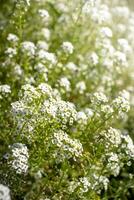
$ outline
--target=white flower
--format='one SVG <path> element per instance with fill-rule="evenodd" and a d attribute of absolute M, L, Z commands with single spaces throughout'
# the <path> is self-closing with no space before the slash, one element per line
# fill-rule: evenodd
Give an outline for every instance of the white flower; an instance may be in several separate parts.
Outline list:
<path fill-rule="evenodd" d="M 103 175 L 99 176 L 99 184 L 101 184 L 102 183 L 104 187 L 105 191 L 106 190 L 108 189 L 109 179 L 105 176 L 101 176 Z"/>
<path fill-rule="evenodd" d="M 80 182 L 81 182 L 83 187 L 81 188 L 80 189 L 82 193 L 84 193 L 88 191 L 91 185 L 91 183 L 89 182 L 87 177 L 82 177 L 81 179 L 80 177 Z"/>
<path fill-rule="evenodd" d="M 0 200 L 11 200 L 10 193 L 10 189 L 8 187 L 1 184 L 0 185 Z"/>
<path fill-rule="evenodd" d="M 122 20 L 125 20 L 123 19 L 128 20 L 130 13 L 130 11 L 128 7 L 124 6 L 117 6 L 113 8 L 112 9 L 113 15 L 116 19 L 119 18 Z"/>
<path fill-rule="evenodd" d="M 72 158 L 74 155 L 74 160 L 76 156 L 77 157 L 78 157 L 82 155 L 83 149 L 82 145 L 79 140 L 75 139 L 71 139 L 66 133 L 61 130 L 60 130 L 56 132 L 55 132 L 53 137 L 52 139 L 52 143 L 54 144 L 61 149 L 67 152 L 69 157 L 71 156 Z"/>
<path fill-rule="evenodd" d="M 41 109 L 42 112 L 45 113 L 49 113 L 47 114 L 51 115 L 61 123 L 62 127 L 63 127 L 67 124 L 72 125 L 76 119 L 76 113 L 77 113 L 75 109 L 75 107 L 72 103 L 66 102 L 60 99 L 58 94 L 56 93 L 57 94 L 56 99 L 50 98 L 49 100 L 45 100 L 43 105 Z M 50 96 L 50 91 L 49 94 Z M 55 94 L 54 95 L 55 97 Z"/>
<path fill-rule="evenodd" d="M 120 33 L 124 34 L 127 28 L 125 25 L 125 24 L 120 23 L 118 24 L 117 25 L 117 33 L 119 33 L 120 35 Z"/>
<path fill-rule="evenodd" d="M 23 73 L 23 71 L 21 67 L 19 66 L 21 65 L 16 64 L 14 68 L 14 73 L 19 76 L 21 76 Z"/>
<path fill-rule="evenodd" d="M 108 59 L 112 57 L 113 57 L 115 50 L 112 44 L 111 45 L 111 40 L 109 38 L 105 37 L 101 38 L 100 40 L 100 38 L 96 38 L 96 48 L 99 48 L 102 56 L 106 59 Z M 107 58 L 106 56 L 107 54 Z"/>
<path fill-rule="evenodd" d="M 7 37 L 7 40 L 11 42 L 17 42 L 19 39 L 15 34 L 9 33 Z"/>
<path fill-rule="evenodd" d="M 82 12 L 83 14 L 87 14 L 91 13 L 91 9 L 97 5 L 98 3 L 99 5 L 99 1 L 97 0 L 85 0 L 85 3 L 83 7 L 82 8 Z"/>
<path fill-rule="evenodd" d="M 49 15 L 48 11 L 44 9 L 39 9 L 39 11 L 38 11 L 40 16 L 42 17 L 44 21 L 48 21 L 50 16 Z"/>
<path fill-rule="evenodd" d="M 119 95 L 129 101 L 130 99 L 130 93 L 128 91 L 124 90 L 120 92 Z"/>
<path fill-rule="evenodd" d="M 106 167 L 110 173 L 114 175 L 115 177 L 119 175 L 121 167 L 120 165 L 120 161 L 118 155 L 116 153 L 110 152 L 112 153 L 107 153 L 106 156 L 108 156 L 108 162 L 106 166 Z"/>
<path fill-rule="evenodd" d="M 94 52 L 92 52 L 89 58 L 90 62 L 94 65 L 97 65 L 99 63 L 99 59 L 98 55 Z"/>
<path fill-rule="evenodd" d="M 38 55 L 39 59 L 43 59 L 43 60 L 51 63 L 52 64 L 56 64 L 57 60 L 55 55 L 56 54 L 45 51 L 43 49 L 38 51 Z"/>
<path fill-rule="evenodd" d="M 42 91 L 42 93 L 46 94 L 47 95 L 51 96 L 52 92 L 52 90 L 51 86 L 45 83 L 41 83 L 38 87 L 38 89 Z"/>
<path fill-rule="evenodd" d="M 52 102 L 54 101 L 45 100 L 43 104 L 43 107 L 41 111 L 45 112 L 55 118 L 56 118 L 58 110 L 58 106 L 54 103 Z"/>
<path fill-rule="evenodd" d="M 34 66 L 34 69 L 38 71 L 40 73 L 46 73 L 47 75 L 48 71 L 48 70 L 44 64 L 40 63 L 38 63 L 38 64 Z"/>
<path fill-rule="evenodd" d="M 11 93 L 11 89 L 10 86 L 5 84 L 6 85 L 0 85 L 0 93 L 6 94 Z"/>
<path fill-rule="evenodd" d="M 77 64 L 72 63 L 74 62 L 70 62 L 66 64 L 66 68 L 73 72 L 77 71 L 78 69 L 76 65 Z"/>
<path fill-rule="evenodd" d="M 57 9 L 61 12 L 66 13 L 69 11 L 69 7 L 63 2 L 57 2 L 56 5 Z"/>
<path fill-rule="evenodd" d="M 106 131 L 103 131 L 99 134 L 102 136 L 103 136 L 106 143 L 106 148 L 108 148 L 109 150 L 109 148 L 114 146 L 117 147 L 121 144 L 121 132 L 117 129 L 115 129 L 111 127 Z"/>
<path fill-rule="evenodd" d="M 112 30 L 108 27 L 103 27 L 100 29 L 100 33 L 101 37 L 106 37 L 111 38 L 113 34 L 112 35 Z"/>
<path fill-rule="evenodd" d="M 37 43 L 37 47 L 38 49 L 42 49 L 47 51 L 49 47 L 47 42 L 39 40 Z"/>
<path fill-rule="evenodd" d="M 10 58 L 14 57 L 17 53 L 17 52 L 16 48 L 9 47 L 5 52 Z"/>
<path fill-rule="evenodd" d="M 125 53 L 131 53 L 132 51 L 132 49 L 128 42 L 125 38 L 120 38 L 116 41 L 118 42 L 118 46 L 119 50 L 124 52 Z"/>
<path fill-rule="evenodd" d="M 28 41 L 24 41 L 24 43 L 23 41 L 21 45 L 22 51 L 22 52 L 26 53 L 28 56 L 34 56 L 36 48 L 33 42 Z"/>
<path fill-rule="evenodd" d="M 63 49 L 65 53 L 70 54 L 72 54 L 74 50 L 74 48 L 71 42 L 65 41 L 67 42 L 63 42 L 62 46 L 62 50 Z"/>
<path fill-rule="evenodd" d="M 93 8 L 89 14 L 90 14 L 92 20 L 96 23 L 100 24 L 107 23 L 111 22 L 112 16 L 111 17 L 111 12 L 109 11 L 109 7 L 105 4 L 102 5 L 98 7 L 100 8 L 95 7 Z"/>
<path fill-rule="evenodd" d="M 85 113 L 81 111 L 77 113 L 77 119 L 78 123 L 82 124 L 86 124 L 87 123 L 87 119 L 88 119 Z"/>
<path fill-rule="evenodd" d="M 128 100 L 123 96 L 119 96 L 113 101 L 113 105 L 115 109 L 119 110 L 119 112 L 128 112 L 130 108 L 130 104 Z"/>
<path fill-rule="evenodd" d="M 62 77 L 59 81 L 60 86 L 64 88 L 65 88 L 66 91 L 70 91 L 70 82 L 66 77 Z"/>
<path fill-rule="evenodd" d="M 86 86 L 84 81 L 81 81 L 76 84 L 76 88 L 80 94 L 83 94 L 86 89 Z"/>
<path fill-rule="evenodd" d="M 80 182 L 76 181 L 70 181 L 69 184 L 68 189 L 70 193 L 73 193 L 76 188 L 80 185 Z"/>
<path fill-rule="evenodd" d="M 107 103 L 108 101 L 108 100 L 104 93 L 100 92 L 96 92 L 92 95 L 91 100 L 91 102 L 95 104 Z"/>
<path fill-rule="evenodd" d="M 85 108 L 85 113 L 89 119 L 90 118 L 94 115 L 94 114 L 93 110 L 89 108 Z"/>
<path fill-rule="evenodd" d="M 125 146 L 124 146 L 126 154 L 130 157 L 128 158 L 130 158 L 134 159 L 134 145 L 133 141 L 129 135 L 128 134 L 124 135 L 126 134 L 122 135 L 123 140 L 124 139 Z"/>
<path fill-rule="evenodd" d="M 106 68 L 111 70 L 113 67 L 113 60 L 109 58 L 105 58 L 103 64 L 104 68 L 105 66 Z M 106 76 L 109 78 L 111 77 Z"/>
<path fill-rule="evenodd" d="M 48 28 L 44 28 L 42 29 L 41 30 L 41 34 L 43 35 L 44 39 L 46 39 L 48 42 L 50 39 L 51 33 L 49 29 Z"/>
<path fill-rule="evenodd" d="M 106 117 L 111 116 L 111 113 L 112 115 L 114 111 L 113 108 L 109 105 L 101 105 L 101 111 L 105 113 L 105 116 L 108 116 Z"/>
<path fill-rule="evenodd" d="M 118 65 L 120 66 L 121 65 L 125 67 L 127 67 L 127 61 L 126 54 L 122 52 L 118 51 L 117 50 L 114 54 L 114 62 Z"/>
<path fill-rule="evenodd" d="M 28 150 L 26 146 L 27 145 L 25 145 L 21 143 L 17 143 L 13 144 L 12 146 L 10 146 L 12 154 L 12 159 L 13 160 L 9 161 L 9 163 L 13 169 L 15 169 L 17 174 L 27 173 L 28 167 L 28 157 L 29 159 Z"/>

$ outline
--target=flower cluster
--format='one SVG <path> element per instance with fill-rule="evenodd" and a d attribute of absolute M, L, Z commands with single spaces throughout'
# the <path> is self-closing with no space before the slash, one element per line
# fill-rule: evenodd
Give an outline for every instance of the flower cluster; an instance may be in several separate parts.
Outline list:
<path fill-rule="evenodd" d="M 40 200 L 73 200 L 77 199 L 84 200 L 133 199 L 134 165 L 134 87 L 134 60 L 133 56 L 134 48 L 134 17 L 133 8 L 129 8 L 128 0 L 119 1 L 99 0 L 38 0 L 32 1 L 26 0 L 9 1 L 1 1 L 0 12 L 0 29 L 1 33 L 0 44 L 0 122 L 0 142 L 1 146 L 0 151 L 1 158 L 0 163 L 0 199 L 5 200 L 11 199 Z"/>
<path fill-rule="evenodd" d="M 1 184 L 0 185 L 0 199 L 3 200 L 11 200 L 10 195 L 10 191 L 8 187 Z"/>
<path fill-rule="evenodd" d="M 23 144 L 19 143 L 17 143 L 13 144 L 11 147 L 10 145 L 11 153 L 11 160 L 8 162 L 11 166 L 16 172 L 16 173 L 20 174 L 22 173 L 26 173 L 28 169 L 28 160 L 29 154 L 28 156 L 28 151 L 27 147 Z"/>
<path fill-rule="evenodd" d="M 56 145 L 56 146 L 60 149 L 58 150 L 63 149 L 61 150 L 66 152 L 65 155 L 65 157 L 66 155 L 69 159 L 70 155 L 68 155 L 68 151 L 72 156 L 73 158 L 74 156 L 74 160 L 76 156 L 77 157 L 82 156 L 83 148 L 81 143 L 79 143 L 81 142 L 75 139 L 71 139 L 66 133 L 62 131 L 57 131 L 59 132 L 54 133 L 53 140 L 52 138 L 52 143 Z"/>
<path fill-rule="evenodd" d="M 73 103 L 67 102 L 62 100 L 60 95 L 56 89 L 52 89 L 50 85 L 43 83 L 42 83 L 36 88 L 32 86 L 28 85 L 23 86 L 20 100 L 13 103 L 12 104 L 12 113 L 18 125 L 17 125 L 20 131 L 24 132 L 28 131 L 26 129 L 30 127 L 31 131 L 33 131 L 32 127 L 36 127 L 40 125 L 42 123 L 46 121 L 47 124 L 55 123 L 62 127 L 60 128 L 66 129 L 68 124 L 68 126 L 72 126 L 76 119 L 77 112 Z"/>

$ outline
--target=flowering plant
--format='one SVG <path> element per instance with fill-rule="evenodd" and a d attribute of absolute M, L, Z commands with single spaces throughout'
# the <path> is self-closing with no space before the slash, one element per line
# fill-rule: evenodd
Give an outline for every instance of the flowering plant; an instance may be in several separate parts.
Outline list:
<path fill-rule="evenodd" d="M 72 1 L 64 0 L 8 0 L 1 1 L 0 28 L 1 32 L 0 45 L 0 126 L 0 162 L 1 166 L 0 173 L 0 200 L 7 200 L 85 200 L 127 200 L 134 198 L 134 188 L 133 184 L 134 178 L 134 127 L 133 123 L 134 117 L 134 62 L 133 58 L 134 46 L 133 38 L 134 34 L 134 12 L 130 9 L 127 1 L 89 0 L 76 0 Z"/>

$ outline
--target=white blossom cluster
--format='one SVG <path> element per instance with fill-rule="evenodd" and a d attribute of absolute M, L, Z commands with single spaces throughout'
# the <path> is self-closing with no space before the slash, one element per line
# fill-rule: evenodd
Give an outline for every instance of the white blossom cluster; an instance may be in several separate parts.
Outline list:
<path fill-rule="evenodd" d="M 91 98 L 91 102 L 95 104 L 101 104 L 109 102 L 108 101 L 108 100 L 105 94 L 101 92 L 97 92 L 93 94 Z"/>
<path fill-rule="evenodd" d="M 20 174 L 27 173 L 28 167 L 28 160 L 29 156 L 27 147 L 25 147 L 27 146 L 21 143 L 17 143 L 13 144 L 11 147 L 10 145 L 11 153 L 11 161 L 9 161 L 9 165 L 11 165 L 11 166 L 16 172 L 16 173 Z"/>
<path fill-rule="evenodd" d="M 81 179 L 80 177 L 80 182 L 83 186 L 81 189 L 82 194 L 83 193 L 88 191 L 91 185 L 87 178 L 88 177 L 83 177 Z"/>
<path fill-rule="evenodd" d="M 17 42 L 19 39 L 15 34 L 9 33 L 7 37 L 7 40 L 13 43 Z"/>
<path fill-rule="evenodd" d="M 121 134 L 120 130 L 112 128 L 111 126 L 109 129 L 100 133 L 100 134 L 104 139 L 106 143 L 106 148 L 108 148 L 109 150 L 110 146 L 118 147 L 121 143 L 122 142 L 121 139 Z"/>
<path fill-rule="evenodd" d="M 108 190 L 109 179 L 105 176 L 98 174 L 96 172 L 95 173 L 96 169 L 94 169 L 94 174 L 93 172 L 90 176 L 90 180 L 89 177 L 82 177 L 78 180 L 73 181 L 69 182 L 69 185 L 68 189 L 72 194 L 74 191 L 79 189 L 79 195 L 87 192 L 91 190 L 94 190 L 98 192 L 96 193 L 100 193 L 101 189 L 104 188 L 106 192 L 107 188 Z M 92 166 L 95 167 L 97 166 Z"/>
<path fill-rule="evenodd" d="M 102 131 L 100 134 L 100 138 L 99 140 L 100 144 L 103 144 L 105 149 L 104 150 L 105 154 L 102 157 L 103 160 L 106 160 L 107 164 L 105 170 L 107 170 L 107 171 L 115 176 L 118 176 L 122 167 L 123 167 L 125 163 L 129 163 L 129 165 L 133 164 L 131 162 L 134 158 L 134 144 L 130 136 L 126 133 L 125 134 L 120 131 L 120 130 L 110 127 L 107 131 Z"/>
<path fill-rule="evenodd" d="M 75 107 L 72 103 L 63 101 L 64 100 L 59 100 L 51 99 L 49 100 L 45 100 L 41 109 L 42 112 L 45 113 L 46 113 L 54 117 L 54 118 L 58 118 L 56 119 L 61 122 L 62 125 L 63 123 L 63 127 L 66 127 L 67 123 L 68 125 L 72 125 L 76 120 L 76 113 L 77 113 L 75 109 Z"/>
<path fill-rule="evenodd" d="M 68 125 L 71 126 L 76 121 L 77 117 L 77 112 L 75 108 L 74 104 L 66 101 L 63 101 L 60 96 L 56 89 L 52 89 L 50 85 L 43 83 L 42 83 L 36 88 L 32 86 L 28 85 L 23 86 L 22 91 L 24 91 L 22 98 L 18 101 L 15 102 L 11 104 L 12 106 L 12 113 L 14 117 L 17 121 L 19 129 L 24 131 L 25 128 L 28 127 L 28 130 L 33 130 L 32 126 L 33 127 L 37 126 L 44 121 L 48 122 L 46 123 L 52 123 L 50 122 L 54 120 L 64 129 L 66 129 Z M 26 121 L 28 120 L 29 122 Z M 23 128 L 24 125 L 24 130 Z"/>
<path fill-rule="evenodd" d="M 129 101 L 124 97 L 123 96 L 119 96 L 113 101 L 113 105 L 115 109 L 119 110 L 120 113 L 127 112 L 129 111 L 130 107 Z"/>
<path fill-rule="evenodd" d="M 97 191 L 97 193 L 101 193 L 100 192 L 103 187 L 105 190 L 105 192 L 108 188 L 109 180 L 107 176 L 99 174 L 97 170 L 94 170 L 93 174 L 91 176 L 92 181 L 91 182 L 91 187 L 92 189 Z M 95 167 L 97 166 L 92 166 Z"/>
<path fill-rule="evenodd" d="M 91 189 L 91 184 L 88 179 L 87 177 L 83 177 L 79 178 L 79 180 L 77 180 L 69 182 L 69 186 L 68 189 L 70 193 L 72 193 L 76 190 L 79 190 L 79 195 L 81 195 L 87 192 Z"/>
<path fill-rule="evenodd" d="M 40 16 L 43 18 L 43 21 L 48 21 L 49 17 L 49 14 L 47 10 L 43 9 L 39 9 L 39 11 L 38 11 Z"/>
<path fill-rule="evenodd" d="M 72 54 L 74 50 L 74 48 L 72 44 L 70 42 L 66 41 L 67 42 L 63 42 L 62 47 L 65 53 L 70 54 Z"/>
<path fill-rule="evenodd" d="M 11 92 L 11 87 L 9 85 L 5 84 L 6 85 L 0 85 L 0 99 L 2 99 L 4 97 L 8 97 Z"/>
<path fill-rule="evenodd" d="M 5 54 L 11 58 L 15 57 L 17 55 L 17 51 L 16 48 L 9 47 L 5 52 Z"/>
<path fill-rule="evenodd" d="M 86 85 L 84 81 L 81 81 L 76 84 L 76 88 L 80 94 L 83 94 L 84 93 L 86 89 Z"/>
<path fill-rule="evenodd" d="M 9 85 L 0 85 L 0 93 L 6 94 L 11 93 L 11 89 Z"/>
<path fill-rule="evenodd" d="M 11 200 L 10 194 L 10 190 L 7 186 L 0 184 L 0 199 L 3 200 Z"/>
<path fill-rule="evenodd" d="M 82 145 L 79 140 L 70 138 L 68 135 L 69 134 L 67 134 L 61 130 L 56 132 L 55 131 L 52 141 L 53 145 L 54 144 L 61 149 L 66 152 L 67 156 L 71 157 L 70 156 L 71 155 L 75 160 L 75 156 L 76 158 L 80 156 L 82 156 L 83 149 Z M 68 154 L 69 151 L 69 155 Z"/>
<path fill-rule="evenodd" d="M 77 122 L 81 124 L 86 124 L 88 119 L 88 116 L 84 113 L 86 112 L 80 111 L 77 113 Z"/>
<path fill-rule="evenodd" d="M 120 172 L 120 170 L 122 166 L 121 167 L 122 162 L 121 164 L 118 154 L 112 152 L 105 155 L 108 157 L 108 162 L 106 166 L 106 169 L 109 171 L 111 171 L 109 172 L 115 176 L 118 176 Z"/>
<path fill-rule="evenodd" d="M 67 93 L 68 92 L 70 91 L 70 82 L 66 77 L 62 77 L 59 81 L 59 84 L 61 88 L 63 87 Z"/>
<path fill-rule="evenodd" d="M 29 41 L 26 41 L 21 44 L 22 46 L 22 51 L 29 56 L 34 56 L 36 47 L 35 47 L 34 43 Z"/>
<path fill-rule="evenodd" d="M 52 64 L 55 65 L 57 61 L 56 57 L 54 53 L 51 53 L 42 49 L 38 51 L 37 54 L 38 58 L 44 62 L 45 64 L 47 62 Z"/>
<path fill-rule="evenodd" d="M 122 134 L 123 142 L 124 140 L 122 147 L 125 148 L 125 152 L 130 159 L 134 159 L 134 144 L 131 138 L 128 134 L 124 134 L 123 136 Z"/>

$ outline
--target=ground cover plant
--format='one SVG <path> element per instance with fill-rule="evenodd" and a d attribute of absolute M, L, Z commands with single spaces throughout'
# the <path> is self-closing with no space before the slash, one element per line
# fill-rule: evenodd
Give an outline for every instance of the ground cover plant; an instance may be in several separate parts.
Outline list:
<path fill-rule="evenodd" d="M 0 200 L 122 200 L 129 200 L 134 198 L 134 83 L 134 13 L 127 0 L 107 0 L 0 0 Z"/>

